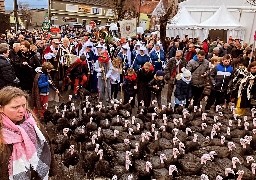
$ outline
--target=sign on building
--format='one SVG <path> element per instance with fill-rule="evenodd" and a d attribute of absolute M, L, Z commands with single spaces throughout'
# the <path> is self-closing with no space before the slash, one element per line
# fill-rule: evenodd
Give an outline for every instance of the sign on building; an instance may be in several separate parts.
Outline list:
<path fill-rule="evenodd" d="M 79 6 L 77 5 L 70 4 L 66 4 L 66 11 L 71 12 L 78 12 L 79 8 Z"/>

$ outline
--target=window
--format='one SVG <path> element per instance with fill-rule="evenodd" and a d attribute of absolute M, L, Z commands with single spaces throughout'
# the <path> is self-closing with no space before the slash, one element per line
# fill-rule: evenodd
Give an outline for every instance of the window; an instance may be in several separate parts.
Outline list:
<path fill-rule="evenodd" d="M 92 8 L 92 13 L 95 14 L 99 14 L 99 8 Z"/>
<path fill-rule="evenodd" d="M 92 14 L 96 14 L 101 15 L 102 13 L 102 8 L 92 7 Z"/>

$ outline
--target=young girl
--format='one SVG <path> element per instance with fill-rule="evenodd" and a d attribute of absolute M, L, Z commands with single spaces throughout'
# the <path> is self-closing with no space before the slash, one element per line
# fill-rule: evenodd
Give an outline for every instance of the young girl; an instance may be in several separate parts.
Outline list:
<path fill-rule="evenodd" d="M 113 67 L 112 71 L 110 75 L 111 91 L 111 99 L 114 99 L 114 102 L 117 103 L 118 103 L 117 97 L 119 84 L 120 82 L 120 76 L 122 73 L 122 63 L 121 59 L 117 58 L 114 58 L 112 62 Z"/>
<path fill-rule="evenodd" d="M 132 98 L 133 98 L 131 102 L 131 105 L 134 109 L 135 102 L 135 98 L 137 87 L 136 83 L 137 79 L 137 76 L 133 68 L 127 70 L 127 75 L 124 76 L 123 86 L 124 96 L 124 104 L 127 104 L 132 96 Z"/>
<path fill-rule="evenodd" d="M 191 72 L 185 68 L 184 67 L 181 69 L 182 73 L 178 74 L 176 78 L 177 79 L 176 84 L 176 88 L 174 93 L 175 99 L 175 108 L 177 108 L 179 106 L 184 106 L 189 103 L 185 103 L 192 97 L 191 88 Z"/>

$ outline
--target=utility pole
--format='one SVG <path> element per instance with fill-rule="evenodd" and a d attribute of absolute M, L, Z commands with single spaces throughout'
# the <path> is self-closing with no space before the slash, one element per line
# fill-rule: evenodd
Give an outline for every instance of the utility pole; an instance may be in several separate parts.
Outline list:
<path fill-rule="evenodd" d="M 51 7 L 52 3 L 51 0 L 48 0 L 48 22 L 52 23 L 51 22 Z"/>
<path fill-rule="evenodd" d="M 14 0 L 14 10 L 15 24 L 15 31 L 17 32 L 19 29 L 19 22 L 18 9 L 18 5 L 17 0 Z"/>

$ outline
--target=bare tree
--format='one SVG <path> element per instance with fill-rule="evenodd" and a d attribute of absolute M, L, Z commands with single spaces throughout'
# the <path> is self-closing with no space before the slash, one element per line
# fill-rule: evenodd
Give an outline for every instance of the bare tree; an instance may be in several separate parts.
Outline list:
<path fill-rule="evenodd" d="M 127 19 L 135 17 L 138 15 L 140 4 L 140 0 L 114 0 L 114 10 L 118 20 Z"/>
<path fill-rule="evenodd" d="M 173 17 L 174 17 L 177 12 L 178 8 L 178 0 L 162 0 L 162 4 L 160 4 L 159 11 L 160 11 L 159 14 L 160 33 L 160 39 L 163 45 L 163 47 L 165 51 L 166 52 L 168 44 L 167 46 L 166 41 L 166 29 L 168 21 Z"/>
<path fill-rule="evenodd" d="M 31 21 L 32 17 L 32 15 L 31 11 L 29 7 L 29 4 L 23 2 L 19 2 L 18 4 L 19 14 L 20 12 L 20 17 L 24 24 L 26 29 L 30 26 Z"/>

